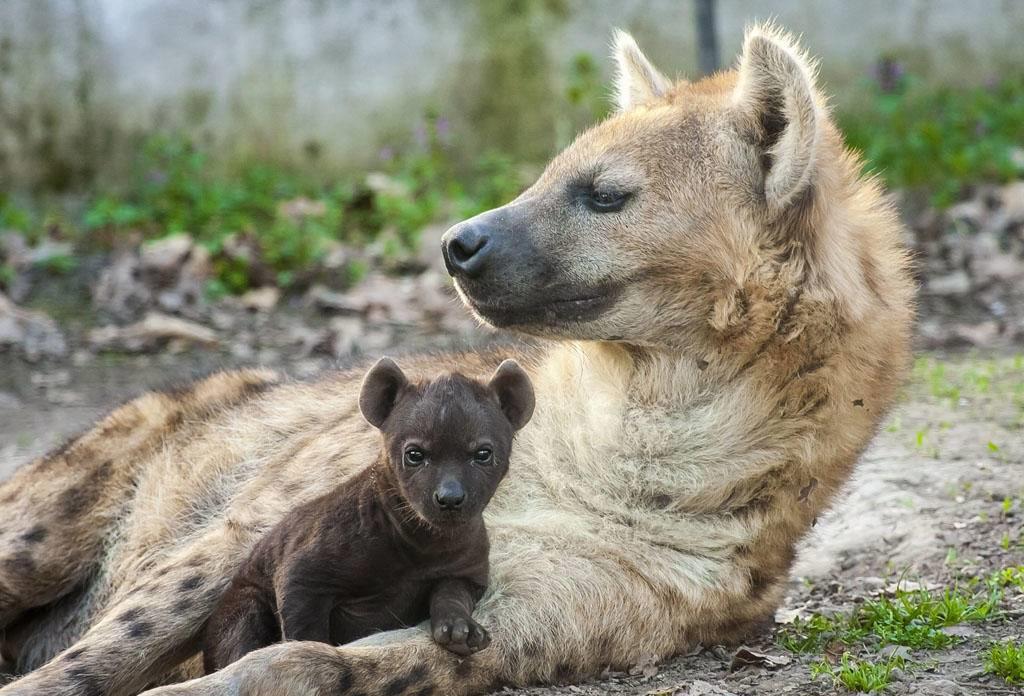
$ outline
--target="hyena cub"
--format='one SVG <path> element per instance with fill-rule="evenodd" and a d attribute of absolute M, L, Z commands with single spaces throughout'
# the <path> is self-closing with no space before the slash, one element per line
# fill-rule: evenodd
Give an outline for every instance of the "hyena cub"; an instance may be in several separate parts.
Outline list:
<path fill-rule="evenodd" d="M 514 360 L 504 360 L 486 385 L 457 373 L 418 383 L 410 382 L 394 360 L 381 358 L 364 377 L 358 404 L 365 419 L 383 433 L 383 446 L 376 462 L 327 494 L 293 510 L 260 541 L 236 575 L 207 625 L 204 640 L 204 663 L 207 673 L 223 668 L 249 652 L 281 640 L 306 640 L 342 644 L 378 631 L 413 625 L 429 617 L 434 641 L 459 655 L 468 655 L 488 646 L 488 632 L 470 617 L 488 581 L 488 541 L 482 513 L 508 469 L 513 434 L 527 423 L 534 409 L 534 390 L 524 370 Z"/>

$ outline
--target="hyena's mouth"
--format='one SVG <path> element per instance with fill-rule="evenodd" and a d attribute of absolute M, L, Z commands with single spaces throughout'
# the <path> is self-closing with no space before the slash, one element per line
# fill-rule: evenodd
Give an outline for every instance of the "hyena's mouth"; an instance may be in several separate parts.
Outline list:
<path fill-rule="evenodd" d="M 471 290 L 460 286 L 461 293 L 473 311 L 483 319 L 497 328 L 506 328 L 518 326 L 555 326 L 592 321 L 600 317 L 614 305 L 622 290 L 621 285 L 608 285 L 570 294 L 566 292 L 542 292 L 533 297 L 509 297 L 497 299 L 478 299 Z"/>

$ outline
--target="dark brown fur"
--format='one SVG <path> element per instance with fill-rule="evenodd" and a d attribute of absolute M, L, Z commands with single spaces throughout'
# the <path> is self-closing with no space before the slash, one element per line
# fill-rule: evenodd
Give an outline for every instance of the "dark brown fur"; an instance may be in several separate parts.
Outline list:
<path fill-rule="evenodd" d="M 513 435 L 529 418 L 534 397 L 527 377 L 515 363 L 505 362 L 488 385 L 453 373 L 422 384 L 410 384 L 396 364 L 384 358 L 367 373 L 359 402 L 366 419 L 380 430 L 384 439 L 377 461 L 330 492 L 295 509 L 262 538 L 234 578 L 204 631 L 204 666 L 207 674 L 219 670 L 254 650 L 287 639 L 343 644 L 379 631 L 411 626 L 430 616 L 434 640 L 453 652 L 468 656 L 491 643 L 487 631 L 472 619 L 472 611 L 487 585 L 489 547 L 482 511 L 507 472 Z M 139 610 L 132 608 L 119 617 L 136 634 L 147 630 Z M 201 579 L 183 581 L 182 591 L 195 591 Z"/>

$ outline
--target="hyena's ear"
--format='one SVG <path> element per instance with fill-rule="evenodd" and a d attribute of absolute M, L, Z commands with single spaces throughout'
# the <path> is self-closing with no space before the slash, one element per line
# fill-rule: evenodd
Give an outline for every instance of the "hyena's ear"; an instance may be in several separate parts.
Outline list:
<path fill-rule="evenodd" d="M 402 390 L 408 384 L 408 380 L 399 366 L 391 358 L 383 357 L 369 370 L 363 380 L 359 398 L 359 408 L 364 417 L 371 425 L 380 428 L 391 413 Z"/>
<path fill-rule="evenodd" d="M 613 56 L 616 62 L 615 85 L 615 95 L 619 111 L 624 112 L 652 100 L 662 97 L 670 90 L 671 82 L 658 71 L 644 55 L 631 35 L 621 30 L 615 30 L 613 40 Z"/>
<path fill-rule="evenodd" d="M 769 207 L 775 210 L 782 210 L 806 189 L 813 171 L 820 134 L 823 109 L 814 86 L 816 67 L 793 40 L 771 24 L 756 26 L 746 32 L 739 68 L 739 77 L 734 97 L 735 105 L 746 124 L 756 132 L 764 178 L 764 194 Z"/>
<path fill-rule="evenodd" d="M 515 360 L 507 359 L 500 364 L 489 382 L 489 386 L 497 395 L 502 410 L 516 432 L 524 426 L 532 416 L 535 405 L 535 396 L 531 381 L 526 372 Z"/>

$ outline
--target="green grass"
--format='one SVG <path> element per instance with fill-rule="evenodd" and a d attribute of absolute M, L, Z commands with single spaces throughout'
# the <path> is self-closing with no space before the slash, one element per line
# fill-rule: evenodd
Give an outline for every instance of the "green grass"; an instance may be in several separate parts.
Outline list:
<path fill-rule="evenodd" d="M 941 629 L 962 623 L 987 619 L 995 609 L 999 600 L 998 594 L 977 595 L 954 587 L 939 594 L 923 589 L 910 592 L 899 592 L 892 598 L 884 597 L 866 602 L 850 621 L 855 630 L 863 631 L 863 636 L 884 645 L 900 645 L 917 649 L 939 649 L 948 647 L 959 641 L 957 637 L 946 634 Z"/>
<path fill-rule="evenodd" d="M 905 668 L 905 661 L 898 657 L 893 657 L 883 662 L 875 662 L 856 658 L 845 652 L 835 666 L 824 660 L 811 665 L 812 676 L 816 678 L 824 674 L 831 678 L 835 686 L 842 686 L 851 691 L 859 693 L 872 693 L 882 691 L 887 688 L 890 682 L 892 671 L 897 668 L 901 669 Z"/>
<path fill-rule="evenodd" d="M 1010 420 L 1012 424 L 1024 427 L 1024 353 L 1013 356 L 985 359 L 974 357 L 956 361 L 949 361 L 930 356 L 920 357 L 914 362 L 908 394 L 913 394 L 920 398 L 923 393 L 955 409 L 960 408 L 964 403 L 989 403 L 998 400 L 1000 405 L 999 420 Z M 979 444 L 991 458 L 1003 459 L 1006 442 L 990 439 Z M 1012 408 L 1008 413 L 1003 405 L 1008 402 Z"/>
<path fill-rule="evenodd" d="M 977 592 L 966 588 L 955 587 L 938 593 L 924 589 L 898 592 L 893 596 L 867 600 L 851 613 L 832 616 L 815 615 L 805 620 L 797 620 L 780 633 L 779 641 L 782 646 L 795 653 L 813 653 L 822 651 L 827 645 L 837 642 L 847 646 L 865 645 L 876 649 L 889 645 L 900 645 L 916 649 L 942 649 L 959 642 L 959 638 L 943 632 L 943 628 L 966 622 L 985 620 L 995 611 L 1001 596 L 997 585 L 988 585 L 984 591 Z"/>
<path fill-rule="evenodd" d="M 866 600 L 851 611 L 828 616 L 816 614 L 806 619 L 798 619 L 777 633 L 777 643 L 791 652 L 807 655 L 837 654 L 842 650 L 842 657 L 835 665 L 824 656 L 810 667 L 814 676 L 827 675 L 835 685 L 859 692 L 883 691 L 889 683 L 894 668 L 912 670 L 916 664 L 898 655 L 879 657 L 885 646 L 900 646 L 919 651 L 947 649 L 963 641 L 962 637 L 948 633 L 942 629 L 965 623 L 985 621 L 999 616 L 999 605 L 1007 589 L 1024 592 L 1024 566 L 1015 566 L 1000 570 L 982 579 L 973 579 L 940 591 L 917 589 Z M 1012 664 L 1012 656 L 1000 655 L 998 659 Z"/>
<path fill-rule="evenodd" d="M 991 645 L 984 654 L 984 668 L 986 673 L 998 675 L 1011 685 L 1024 685 L 1024 643 L 1015 643 L 1011 640 Z"/>
<path fill-rule="evenodd" d="M 991 591 L 999 591 L 1008 588 L 1012 588 L 1024 595 L 1024 565 L 1008 567 L 995 572 L 988 578 L 987 583 Z"/>

